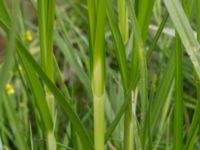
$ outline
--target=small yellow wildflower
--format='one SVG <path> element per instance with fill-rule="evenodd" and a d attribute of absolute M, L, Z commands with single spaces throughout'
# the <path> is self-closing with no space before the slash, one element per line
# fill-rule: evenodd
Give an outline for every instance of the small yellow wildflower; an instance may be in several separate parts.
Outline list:
<path fill-rule="evenodd" d="M 15 91 L 12 85 L 11 84 L 7 84 L 6 86 L 6 90 L 9 95 L 11 95 L 15 93 Z"/>
<path fill-rule="evenodd" d="M 25 35 L 25 39 L 28 41 L 32 41 L 33 38 L 32 35 L 31 31 L 27 31 Z"/>

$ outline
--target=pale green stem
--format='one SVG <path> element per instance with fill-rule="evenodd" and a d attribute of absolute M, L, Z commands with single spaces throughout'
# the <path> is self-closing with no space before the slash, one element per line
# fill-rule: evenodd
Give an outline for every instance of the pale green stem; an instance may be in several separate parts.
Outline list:
<path fill-rule="evenodd" d="M 104 150 L 104 100 L 105 96 L 104 95 L 98 96 L 94 95 L 94 117 L 95 115 L 94 120 L 94 129 L 95 135 L 94 133 L 95 139 L 95 150 Z"/>
<path fill-rule="evenodd" d="M 38 0 L 38 15 L 39 23 L 40 41 L 41 63 L 44 70 L 47 75 L 50 79 L 50 80 L 54 82 L 54 78 L 53 61 L 53 42 L 54 24 L 54 20 L 55 4 L 55 0 Z M 48 104 L 49 110 L 51 114 L 52 120 L 54 120 L 55 108 L 54 96 L 52 94 L 49 90 L 49 89 L 45 87 L 46 95 L 46 99 Z M 52 131 L 48 131 L 47 136 L 47 145 L 49 150 L 56 150 L 56 141 L 53 133 L 53 129 Z"/>
<path fill-rule="evenodd" d="M 104 87 L 105 87 L 104 70 L 104 65 L 103 60 L 100 56 L 100 58 L 94 59 L 94 65 L 92 79 L 93 100 L 94 110 L 94 140 L 95 150 L 104 150 L 104 105 L 105 91 Z"/>
<path fill-rule="evenodd" d="M 94 31 L 95 28 L 95 34 L 94 39 L 91 40 L 91 42 L 94 41 L 94 43 L 91 43 L 92 53 L 92 89 L 93 95 L 94 115 L 94 138 L 95 150 L 104 150 L 104 112 L 105 82 L 105 53 L 104 46 L 105 48 L 104 39 L 105 33 L 104 29 L 106 16 L 106 0 L 100 0 L 96 3 L 98 4 L 97 10 L 96 23 L 95 21 L 96 26 L 93 30 L 92 28 L 91 31 Z M 92 22 L 94 23 L 94 19 Z"/>
<path fill-rule="evenodd" d="M 130 99 L 130 102 L 127 108 L 127 112 L 126 110 L 125 115 L 124 130 L 124 150 L 133 150 L 133 119 L 132 106 L 132 102 Z"/>

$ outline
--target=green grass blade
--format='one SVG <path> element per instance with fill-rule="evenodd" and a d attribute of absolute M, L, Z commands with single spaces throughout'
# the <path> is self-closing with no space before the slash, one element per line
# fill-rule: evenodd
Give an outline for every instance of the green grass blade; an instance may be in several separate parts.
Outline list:
<path fill-rule="evenodd" d="M 119 26 L 122 36 L 123 42 L 125 45 L 128 41 L 129 35 L 129 25 L 128 20 L 129 22 L 128 18 L 129 20 L 128 15 L 128 11 L 125 0 L 118 0 L 118 10 Z"/>
<path fill-rule="evenodd" d="M 69 63 L 72 67 L 73 69 L 76 73 L 79 79 L 87 90 L 88 93 L 91 93 L 91 88 L 89 87 L 90 85 L 90 80 L 86 73 L 85 73 L 83 69 L 78 62 L 76 57 L 77 57 L 75 52 L 76 52 L 74 48 L 71 45 L 68 40 L 66 41 L 63 40 L 60 35 L 56 32 L 55 33 L 55 42 L 56 44 L 59 48 L 65 57 L 65 58 Z"/>
<path fill-rule="evenodd" d="M 199 47 L 200 47 L 198 42 L 193 34 L 193 31 L 191 27 L 183 9 L 180 2 L 177 0 L 166 0 L 164 1 L 169 13 L 172 20 L 181 39 L 183 44 L 184 44 L 187 54 L 190 56 L 191 61 L 193 64 L 198 76 L 200 77 L 200 60 Z"/>
<path fill-rule="evenodd" d="M 176 150 L 181 149 L 179 150 L 183 149 L 183 88 L 182 63 L 182 48 L 180 39 L 177 34 L 176 37 L 176 42 L 175 59 L 175 98 L 174 115 L 174 145 L 173 149 Z"/>
<path fill-rule="evenodd" d="M 170 104 L 171 94 L 173 90 L 171 90 L 168 98 L 167 99 L 167 103 L 166 103 L 167 105 L 166 110 L 165 108 L 161 117 L 161 123 L 160 127 L 156 133 L 156 137 L 157 135 L 156 139 L 155 144 L 153 148 L 153 150 L 155 150 L 159 149 L 159 145 L 160 146 L 162 141 L 161 141 L 163 136 L 166 131 L 168 124 L 165 123 L 167 122 L 171 119 L 172 115 L 172 109 L 170 109 Z"/>
<path fill-rule="evenodd" d="M 38 11 L 38 17 L 39 25 L 40 41 L 40 46 L 41 60 L 41 64 L 44 70 L 46 70 L 47 69 L 45 63 L 46 65 L 47 47 L 47 38 L 46 33 L 47 35 L 47 28 L 46 30 L 47 26 L 46 24 L 47 20 L 47 6 L 48 6 L 47 4 L 48 0 L 39 0 L 37 1 Z"/>
<path fill-rule="evenodd" d="M 93 146 L 89 138 L 89 136 L 87 133 L 80 120 L 69 103 L 68 104 L 68 99 L 65 98 L 55 86 L 40 67 L 33 58 L 22 44 L 22 43 L 18 41 L 17 46 L 18 54 L 23 60 L 28 62 L 28 66 L 27 68 L 32 66 L 34 69 L 40 76 L 44 81 L 46 85 L 53 94 L 58 101 L 58 102 L 63 109 L 65 114 L 71 121 L 76 129 L 78 134 L 83 141 L 82 142 L 86 149 L 91 150 Z M 1 22 L 0 24 L 3 29 L 7 32 L 9 31 L 9 25 L 4 23 L 4 21 L 0 20 Z"/>
<path fill-rule="evenodd" d="M 188 134 L 186 142 L 186 149 L 191 150 L 194 148 L 194 143 L 197 135 L 198 127 L 199 122 L 200 118 L 199 119 L 200 107 L 200 90 L 199 77 L 196 76 L 195 78 L 197 93 L 197 102 L 195 110 L 193 116 L 189 131 L 188 130 Z M 200 12 L 200 1 L 198 0 L 196 0 L 196 3 L 195 3 L 197 7 L 196 16 L 197 23 L 196 25 L 197 29 L 196 27 L 197 33 L 197 39 L 200 43 L 200 24 L 199 15 L 198 15 Z"/>
<path fill-rule="evenodd" d="M 125 101 L 118 112 L 115 118 L 112 122 L 112 123 L 108 129 L 107 130 L 105 134 L 105 141 L 106 143 L 109 139 L 109 138 L 112 134 L 118 124 L 126 110 L 130 101 L 130 100 L 129 96 L 128 98 L 125 98 Z"/>
<path fill-rule="evenodd" d="M 147 60 L 148 61 L 149 60 L 154 48 L 156 45 L 156 44 L 158 41 L 160 37 L 165 26 L 169 16 L 169 14 L 170 13 L 166 12 L 158 29 L 154 38 L 153 37 L 153 41 L 152 41 L 148 50 L 146 54 Z"/>
<path fill-rule="evenodd" d="M 47 13 L 47 20 L 46 27 L 47 25 L 46 33 L 47 41 L 46 45 L 47 44 L 46 61 L 46 70 L 47 68 L 46 72 L 51 80 L 54 81 L 54 77 L 53 62 L 53 47 L 54 31 L 54 26 L 55 10 L 55 0 L 48 0 Z"/>
<path fill-rule="evenodd" d="M 158 121 L 160 113 L 161 113 L 162 109 L 163 105 L 164 107 L 164 101 L 165 103 L 168 94 L 171 88 L 174 77 L 175 68 L 174 64 L 175 58 L 175 54 L 173 51 L 171 55 L 170 54 L 170 59 L 167 66 L 166 70 L 162 79 L 159 85 L 158 86 L 155 99 L 154 108 L 156 108 L 157 109 L 153 110 L 151 120 L 151 127 L 154 131 L 156 128 L 156 122 Z"/>
<path fill-rule="evenodd" d="M 45 96 L 44 90 L 40 82 L 37 78 L 35 71 L 30 67 L 27 67 L 26 64 L 30 63 L 27 60 L 23 59 L 20 56 L 20 59 L 23 65 L 23 69 L 24 68 L 27 75 L 28 79 L 30 83 L 31 88 L 35 98 L 37 106 L 41 116 L 43 124 L 46 130 L 47 133 L 48 131 L 53 129 L 53 122 L 51 118 L 50 112 L 46 101 Z"/>
<path fill-rule="evenodd" d="M 91 150 L 92 148 L 93 147 L 88 135 L 79 118 L 69 103 L 69 100 L 65 98 L 59 90 L 47 76 L 37 63 L 35 61 L 32 57 L 24 47 L 24 46 L 19 43 L 18 42 L 18 47 L 19 51 L 17 51 L 18 53 L 22 59 L 28 61 L 29 67 L 32 67 L 40 76 L 41 77 L 48 88 L 52 93 L 57 100 L 59 104 L 62 108 L 65 114 L 70 120 L 73 124 L 78 134 L 83 141 L 82 142 L 86 149 Z"/>
<path fill-rule="evenodd" d="M 96 19 L 96 2 L 93 0 L 87 0 L 88 12 L 89 23 L 90 35 L 90 45 L 92 49 L 94 45 L 95 33 Z"/>
<path fill-rule="evenodd" d="M 112 34 L 116 47 L 116 55 L 118 62 L 120 71 L 123 84 L 125 91 L 127 91 L 128 87 L 128 80 L 127 82 L 128 74 L 128 65 L 126 59 L 125 46 L 124 46 L 122 37 L 120 33 L 120 31 L 118 27 L 116 19 L 112 5 L 111 1 L 108 0 L 107 3 L 107 16 L 109 23 L 109 24 Z"/>
<path fill-rule="evenodd" d="M 146 54 L 146 57 L 147 63 L 150 59 L 150 57 L 162 33 L 166 23 L 169 15 L 168 16 L 168 12 L 166 12 L 162 21 L 159 27 L 159 28 L 156 33 L 155 37 L 154 37 Z M 137 48 L 133 48 L 134 52 L 133 50 L 134 54 L 133 52 L 132 67 L 134 69 L 130 70 L 133 72 L 131 74 L 133 77 L 130 82 L 130 85 L 128 91 L 129 91 L 128 94 L 133 88 L 134 90 L 135 85 L 138 83 L 139 79 L 139 73 L 138 69 L 139 71 L 138 64 L 138 53 L 135 49 Z"/>
<path fill-rule="evenodd" d="M 49 150 L 52 147 L 54 147 L 55 150 L 55 145 L 56 145 L 54 136 L 53 131 L 53 122 L 52 120 L 50 111 L 45 97 L 45 92 L 40 82 L 37 77 L 36 73 L 35 72 L 31 67 L 27 67 L 26 64 L 30 63 L 29 62 L 21 57 L 20 58 L 20 59 L 23 65 L 23 69 L 24 67 L 29 81 L 30 83 L 31 89 L 35 98 L 36 102 L 36 105 L 39 111 L 39 113 L 42 119 L 43 126 L 42 126 L 45 133 L 44 132 L 47 142 L 48 143 L 46 143 Z"/>
<path fill-rule="evenodd" d="M 116 54 L 119 66 L 123 84 L 125 94 L 131 95 L 127 93 L 128 89 L 128 75 L 127 71 L 128 67 L 127 66 L 125 50 L 124 42 L 126 39 L 124 38 L 128 35 L 124 35 L 122 38 L 121 35 L 126 34 L 128 33 L 122 33 L 122 28 L 124 28 L 123 31 L 128 29 L 123 26 L 124 25 L 120 26 L 121 34 L 120 32 L 118 28 L 117 23 L 115 18 L 113 8 L 112 10 L 112 5 L 111 1 L 108 1 L 107 18 L 108 16 L 109 23 L 112 33 L 115 43 L 117 49 Z M 126 112 L 124 126 L 125 124 L 124 137 L 125 137 L 124 142 L 124 149 L 128 150 L 129 149 L 133 149 L 133 134 L 132 113 L 132 108 L 131 104 L 130 95 L 129 98 L 127 102 L 127 106 L 129 103 L 129 107 L 127 107 L 124 104 L 123 106 L 120 110 L 119 113 L 115 119 L 113 123 L 109 129 L 106 135 L 108 137 L 110 133 L 111 134 L 116 126 L 116 123 L 120 120 L 121 116 L 121 115 L 126 111 L 122 109 L 126 107 L 127 108 L 129 109 Z M 119 10 L 120 9 L 122 9 L 120 7 L 125 7 L 126 3 L 124 3 L 124 6 L 119 6 Z M 122 10 L 118 12 L 123 14 Z M 121 19 L 125 16 L 121 17 Z M 121 22 L 122 24 L 122 20 L 120 20 Z M 129 31 L 124 31 L 127 32 Z"/>
<path fill-rule="evenodd" d="M 133 117 L 132 106 L 132 102 L 130 96 L 128 101 L 129 101 L 127 108 L 125 112 L 124 125 L 124 150 L 132 150 L 134 146 L 133 139 L 134 130 L 133 127 Z"/>
<path fill-rule="evenodd" d="M 138 25 L 138 22 L 136 18 L 135 12 L 132 1 L 128 0 L 127 0 L 127 4 L 129 7 L 130 17 L 132 21 L 132 27 L 134 34 L 135 40 L 134 38 L 136 45 L 136 49 L 138 52 L 139 69 L 140 73 L 141 91 L 141 119 L 143 131 L 142 135 L 143 139 L 142 141 L 142 145 L 145 146 L 145 137 L 144 128 L 147 108 L 148 96 L 148 90 L 147 73 L 146 56 L 145 57 L 144 47 L 141 34 L 141 31 Z M 133 58 L 134 60 L 134 55 Z"/>
<path fill-rule="evenodd" d="M 200 145 L 199 133 L 200 93 L 200 29 L 199 12 L 200 4 L 199 0 L 81 0 L 33 0 L 29 1 L 23 0 L 0 0 L 0 136 L 2 149 L 18 149 L 59 150 L 63 149 L 98 150 L 110 149 L 139 150 L 199 149 Z M 5 95 L 5 85 L 9 82 L 14 88 L 14 95 Z M 19 6 L 13 4 L 21 1 L 18 13 L 14 14 L 11 9 Z"/>
<path fill-rule="evenodd" d="M 97 19 L 96 24 L 95 37 L 93 50 L 92 61 L 93 68 L 92 73 L 92 86 L 94 94 L 99 96 L 103 94 L 104 93 L 105 79 L 104 75 L 105 73 L 105 59 L 104 40 L 104 27 L 106 15 L 106 0 L 101 0 L 103 1 L 98 1 Z M 97 78 L 98 76 L 98 80 Z"/>
<path fill-rule="evenodd" d="M 140 32 L 140 29 L 137 24 L 138 24 L 137 21 L 135 14 L 135 12 L 132 2 L 129 0 L 127 0 L 127 3 L 129 7 L 129 9 L 131 16 L 130 15 L 132 22 L 132 26 L 135 38 L 137 45 L 139 61 L 140 71 L 140 76 L 141 76 L 140 78 L 142 87 L 141 89 L 143 94 L 142 99 L 142 103 L 144 103 L 142 107 L 143 107 L 142 109 L 143 111 L 141 112 L 145 112 L 146 108 L 146 104 L 145 104 L 147 101 L 148 94 L 147 93 L 148 89 L 147 91 L 147 71 L 146 58 L 145 56 L 143 43 Z"/>
<path fill-rule="evenodd" d="M 3 102 L 5 109 L 11 129 L 14 135 L 16 142 L 15 141 L 15 146 L 22 150 L 27 150 L 28 148 L 28 144 L 27 146 L 24 136 L 20 133 L 23 131 L 20 131 L 20 123 L 17 116 L 14 107 L 13 109 L 13 105 L 10 98 L 5 90 L 3 91 L 5 92 L 1 93 L 2 95 L 0 99 L 4 101 Z"/>
<path fill-rule="evenodd" d="M 3 23 L 4 21 L 4 24 L 10 24 L 11 19 L 10 18 L 6 4 L 4 0 L 1 0 L 0 3 L 0 18 L 2 19 L 0 19 Z"/>
<path fill-rule="evenodd" d="M 150 23 L 153 10 L 153 8 L 155 0 L 147 0 L 149 1 L 143 0 L 138 0 L 138 5 L 139 3 L 138 9 L 138 13 L 137 17 L 138 21 L 138 25 L 140 26 L 142 39 L 143 39 L 145 43 L 146 39 L 149 23 Z"/>
<path fill-rule="evenodd" d="M 9 79 L 10 72 L 14 64 L 14 60 L 13 56 L 16 42 L 15 41 L 16 29 L 17 21 L 17 17 L 14 16 L 18 13 L 19 5 L 19 1 L 17 0 L 13 2 L 12 13 L 11 13 L 13 17 L 11 19 L 11 29 L 8 34 L 8 40 L 9 44 L 6 45 L 5 56 L 5 61 L 0 71 L 0 79 L 1 77 L 0 84 L 0 91 L 4 91 L 2 90 L 4 89 L 6 84 Z M 3 7 L 3 11 L 6 11 L 2 14 L 1 18 L 6 20 L 5 21 L 3 20 L 1 21 L 8 22 L 9 22 L 9 18 L 7 13 L 6 5 L 5 5 L 4 1 L 1 1 L 0 5 L 3 5 L 1 7 Z M 6 18 L 7 16 L 8 18 Z"/>
<path fill-rule="evenodd" d="M 197 25 L 196 31 L 197 29 L 197 39 L 200 43 L 200 21 L 198 13 L 199 15 L 200 13 L 200 1 L 198 0 L 196 0 L 197 10 L 196 9 L 197 13 L 196 11 L 196 18 L 197 24 L 196 27 Z"/>
<path fill-rule="evenodd" d="M 94 117 L 94 149 L 97 150 L 103 150 L 104 148 L 104 120 L 104 110 L 105 90 L 105 52 L 104 48 L 105 48 L 104 40 L 106 13 L 106 0 L 99 0 L 97 5 L 96 27 L 95 32 L 94 41 L 94 45 L 92 48 L 92 74 L 91 78 L 92 84 L 91 82 L 92 87 L 93 97 Z"/>
<path fill-rule="evenodd" d="M 66 84 L 65 86 L 65 82 L 60 69 L 57 61 L 54 55 L 54 62 L 55 70 L 57 73 L 57 75 L 62 87 L 60 88 L 62 88 L 64 92 L 68 99 L 69 98 L 70 99 L 69 89 L 68 88 Z"/>
<path fill-rule="evenodd" d="M 43 67 L 45 72 L 52 82 L 54 82 L 54 78 L 53 59 L 53 38 L 54 30 L 55 4 L 55 0 L 38 0 L 38 13 L 39 29 L 40 43 L 41 63 Z M 46 98 L 50 113 L 53 121 L 55 114 L 55 104 L 53 95 L 50 93 L 48 89 L 45 89 L 46 93 Z M 55 144 L 54 143 L 55 137 L 52 143 L 50 139 L 48 139 L 48 148 L 54 147 L 55 150 L 57 149 Z M 52 134 L 52 131 L 49 133 Z M 53 142 L 53 146 L 52 144 Z"/>
<path fill-rule="evenodd" d="M 200 89 L 199 79 L 200 78 L 196 77 L 196 81 L 197 95 L 197 102 L 195 110 L 193 115 L 191 124 L 189 129 L 187 138 L 186 143 L 186 149 L 190 150 L 194 149 L 194 144 L 197 134 L 196 136 L 197 132 L 195 131 L 198 131 L 198 127 L 200 126 L 198 126 L 200 118 L 199 119 L 200 107 L 200 93 L 199 95 Z"/>

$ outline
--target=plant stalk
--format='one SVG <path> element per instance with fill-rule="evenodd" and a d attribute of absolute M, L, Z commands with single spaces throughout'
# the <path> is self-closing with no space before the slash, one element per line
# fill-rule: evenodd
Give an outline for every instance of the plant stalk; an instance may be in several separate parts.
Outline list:
<path fill-rule="evenodd" d="M 38 0 L 38 15 L 39 25 L 40 41 L 40 45 L 41 51 L 40 49 L 41 57 L 41 63 L 44 71 L 51 81 L 54 82 L 54 78 L 53 61 L 53 40 L 54 26 L 55 6 L 55 0 Z M 54 121 L 55 111 L 55 102 L 54 97 L 47 87 L 45 87 L 46 94 L 46 98 L 51 116 L 53 121 Z M 53 130 L 47 132 L 47 145 L 48 149 L 52 150 L 56 150 L 56 145 L 55 138 L 53 132 Z"/>
<path fill-rule="evenodd" d="M 126 44 L 128 41 L 129 33 L 128 18 L 128 8 L 127 8 L 125 0 L 118 0 L 118 8 L 119 22 L 119 26 L 121 33 L 124 44 Z"/>
<path fill-rule="evenodd" d="M 175 99 L 174 116 L 174 145 L 173 149 L 176 150 L 181 150 L 183 149 L 182 144 L 183 146 L 183 89 L 182 72 L 182 51 L 181 42 L 179 37 L 176 33 L 176 43 L 175 60 Z"/>
<path fill-rule="evenodd" d="M 124 128 L 124 150 L 133 150 L 133 138 L 134 140 L 133 135 L 133 117 L 132 106 L 132 102 L 130 97 L 128 108 L 127 106 L 127 111 L 125 113 Z"/>

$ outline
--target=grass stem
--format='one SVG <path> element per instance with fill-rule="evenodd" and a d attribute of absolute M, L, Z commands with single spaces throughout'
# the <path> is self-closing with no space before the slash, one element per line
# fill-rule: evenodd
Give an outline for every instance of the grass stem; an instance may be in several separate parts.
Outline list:
<path fill-rule="evenodd" d="M 175 59 L 175 98 L 174 115 L 174 145 L 173 149 L 176 150 L 182 150 L 183 140 L 183 89 L 182 72 L 182 51 L 181 42 L 179 37 L 176 33 L 176 42 Z"/>

